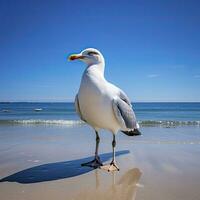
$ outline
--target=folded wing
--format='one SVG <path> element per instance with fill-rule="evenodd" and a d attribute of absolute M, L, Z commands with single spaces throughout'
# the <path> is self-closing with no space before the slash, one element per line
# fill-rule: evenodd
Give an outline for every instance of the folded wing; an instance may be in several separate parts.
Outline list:
<path fill-rule="evenodd" d="M 114 114 L 117 120 L 121 127 L 121 129 L 125 134 L 130 135 L 136 135 L 136 131 L 137 129 L 138 131 L 139 126 L 136 120 L 135 114 L 132 108 L 131 102 L 130 101 L 124 92 L 120 90 L 119 95 L 115 98 L 114 98 L 112 103 Z M 137 134 L 138 135 L 139 133 Z"/>
<path fill-rule="evenodd" d="M 78 93 L 75 98 L 75 108 L 77 113 L 81 119 L 82 120 L 86 122 L 86 121 L 82 116 L 79 102 L 78 95 Z"/>

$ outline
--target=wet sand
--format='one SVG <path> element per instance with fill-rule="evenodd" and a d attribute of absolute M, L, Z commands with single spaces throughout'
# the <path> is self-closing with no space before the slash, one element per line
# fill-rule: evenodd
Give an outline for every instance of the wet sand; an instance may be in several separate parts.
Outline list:
<path fill-rule="evenodd" d="M 89 200 L 110 199 L 132 199 L 141 200 L 145 199 L 180 200 L 195 200 L 199 199 L 200 193 L 199 187 L 200 183 L 200 133 L 200 127 L 185 126 L 173 128 L 147 127 L 141 129 L 143 136 L 131 137 L 121 134 L 117 134 L 117 145 L 116 149 L 117 153 L 117 163 L 120 168 L 119 172 L 111 173 L 98 169 L 94 170 L 87 167 L 81 167 L 81 163 L 91 159 L 95 148 L 95 135 L 91 129 L 87 126 L 69 127 L 62 126 L 24 125 L 6 126 L 0 126 L 0 199 L 5 200 L 21 200 L 46 199 L 51 200 L 55 199 L 80 200 L 85 199 Z M 102 131 L 100 134 L 101 139 L 100 146 L 100 157 L 104 163 L 109 163 L 111 159 L 111 148 L 112 136 L 109 132 Z"/>

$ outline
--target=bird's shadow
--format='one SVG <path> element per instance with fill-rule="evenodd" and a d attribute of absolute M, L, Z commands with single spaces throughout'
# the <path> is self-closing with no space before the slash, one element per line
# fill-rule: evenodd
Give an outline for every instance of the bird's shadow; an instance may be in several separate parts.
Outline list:
<path fill-rule="evenodd" d="M 0 180 L 0 182 L 16 182 L 24 184 L 35 183 L 49 181 L 56 180 L 73 177 L 87 173 L 95 169 L 93 168 L 84 166 L 83 168 L 80 164 L 91 161 L 94 157 L 85 157 L 87 158 L 82 158 L 80 159 L 67 161 L 52 163 L 45 164 L 29 168 L 18 172 L 4 178 Z M 105 153 L 100 155 L 102 163 L 107 161 L 112 157 L 112 153 Z M 118 151 L 116 152 L 116 156 L 125 155 L 123 154 L 127 154 L 130 152 L 128 150 L 124 150 L 122 151 Z"/>

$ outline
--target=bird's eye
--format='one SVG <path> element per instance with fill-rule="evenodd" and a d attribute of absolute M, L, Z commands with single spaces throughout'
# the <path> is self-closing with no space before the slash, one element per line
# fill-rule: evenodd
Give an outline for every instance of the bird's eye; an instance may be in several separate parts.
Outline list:
<path fill-rule="evenodd" d="M 87 55 L 91 55 L 89 56 L 94 55 L 98 55 L 98 53 L 96 52 L 91 51 L 87 53 L 89 54 Z"/>

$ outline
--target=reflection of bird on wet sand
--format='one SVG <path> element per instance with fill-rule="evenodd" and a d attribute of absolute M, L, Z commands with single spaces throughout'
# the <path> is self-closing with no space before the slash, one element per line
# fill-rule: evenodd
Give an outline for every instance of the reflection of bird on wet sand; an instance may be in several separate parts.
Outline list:
<path fill-rule="evenodd" d="M 77 200 L 83 199 L 88 200 L 113 200 L 111 199 L 118 200 L 134 200 L 136 197 L 137 185 L 142 174 L 138 168 L 134 168 L 129 170 L 120 178 L 120 180 L 115 183 L 115 172 L 111 173 L 112 179 L 112 185 L 106 188 L 102 186 L 105 184 L 100 182 L 98 174 L 98 169 L 95 173 L 96 183 L 96 189 L 89 189 L 82 191 L 74 198 L 72 199 Z"/>

